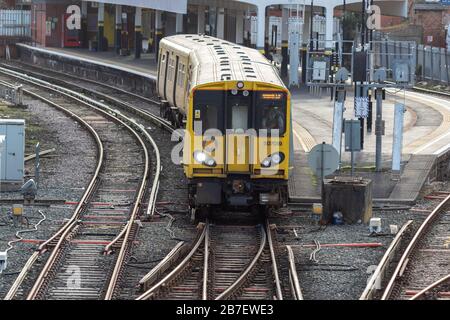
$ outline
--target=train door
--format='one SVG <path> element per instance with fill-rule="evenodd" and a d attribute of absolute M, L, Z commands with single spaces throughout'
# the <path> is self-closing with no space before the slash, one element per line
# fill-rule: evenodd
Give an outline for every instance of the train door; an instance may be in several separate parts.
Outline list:
<path fill-rule="evenodd" d="M 252 94 L 247 91 L 245 97 L 242 91 L 234 95 L 231 91 L 227 94 L 226 135 L 226 153 L 226 169 L 228 173 L 245 174 L 251 173 L 250 162 L 251 157 L 250 152 L 250 140 L 249 131 L 252 127 Z"/>

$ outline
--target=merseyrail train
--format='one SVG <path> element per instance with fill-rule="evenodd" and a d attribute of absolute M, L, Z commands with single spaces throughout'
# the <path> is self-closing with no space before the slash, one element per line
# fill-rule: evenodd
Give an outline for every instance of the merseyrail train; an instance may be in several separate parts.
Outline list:
<path fill-rule="evenodd" d="M 287 203 L 289 168 L 292 145 L 291 107 L 291 96 L 281 79 L 277 70 L 259 51 L 205 35 L 177 35 L 164 38 L 160 43 L 157 91 L 162 101 L 160 113 L 177 127 L 185 127 L 183 141 L 182 162 L 188 181 L 189 203 L 192 215 L 203 215 L 213 208 L 221 207 L 232 208 L 250 208 L 265 212 L 269 209 L 283 207 Z"/>

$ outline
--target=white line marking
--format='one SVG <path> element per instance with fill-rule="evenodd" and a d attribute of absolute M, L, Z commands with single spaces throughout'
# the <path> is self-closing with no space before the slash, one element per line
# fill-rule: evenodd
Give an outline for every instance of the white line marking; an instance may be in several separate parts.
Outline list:
<path fill-rule="evenodd" d="M 302 148 L 303 148 L 305 152 L 309 152 L 309 150 L 301 137 L 298 132 L 294 129 L 293 132 L 296 137 L 299 141 L 302 146 Z"/>
<path fill-rule="evenodd" d="M 433 154 L 438 155 L 439 155 L 450 149 L 450 144 L 447 145 L 438 150 Z"/>

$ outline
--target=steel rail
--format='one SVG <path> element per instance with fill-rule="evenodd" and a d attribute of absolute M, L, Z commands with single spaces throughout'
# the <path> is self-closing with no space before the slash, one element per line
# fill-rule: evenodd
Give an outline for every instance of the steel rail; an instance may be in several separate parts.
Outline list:
<path fill-rule="evenodd" d="M 125 238 L 118 256 L 108 288 L 105 299 L 111 299 L 118 281 L 119 275 L 123 265 L 129 238 L 133 224 L 140 208 L 143 197 L 146 194 L 144 190 L 146 183 L 149 170 L 149 157 L 147 148 L 141 137 L 137 133 L 137 132 L 124 122 L 117 117 L 117 114 L 136 125 L 147 137 L 152 144 L 157 155 L 157 166 L 154 184 L 156 183 L 156 187 L 152 188 L 152 192 L 153 196 L 152 201 L 149 205 L 154 206 L 156 199 L 156 195 L 159 184 L 159 174 L 161 169 L 159 151 L 155 142 L 144 128 L 133 120 L 126 117 L 105 105 L 75 92 L 52 84 L 47 83 L 41 80 L 37 81 L 28 76 L 22 77 L 15 72 L 0 68 L 0 70 L 7 74 L 29 82 L 35 85 L 51 89 L 78 101 L 103 113 L 114 120 L 119 122 L 127 128 L 132 133 L 133 133 L 142 146 L 145 154 L 145 168 L 142 183 L 140 187 L 130 219 L 126 229 Z M 47 274 L 50 264 L 47 263 L 37 282 L 30 293 L 29 298 L 34 298 L 38 288 L 36 284 L 40 283 L 39 288 L 43 281 L 43 277 Z M 62 236 L 58 242 L 56 249 L 61 246 L 64 236 L 69 232 L 62 229 L 60 233 Z M 58 250 L 53 250 L 51 257 L 47 262 L 54 260 Z M 85 204 L 85 199 L 78 204 L 81 209 Z M 68 222 L 66 228 L 72 228 L 75 224 Z M 56 237 L 53 237 L 44 244 L 47 244 Z M 95 104 L 101 107 L 96 107 L 88 103 Z M 155 180 L 158 176 L 158 181 Z M 107 111 L 103 110 L 104 107 Z"/>
<path fill-rule="evenodd" d="M 360 300 L 372 300 L 377 290 L 381 290 L 382 282 L 388 270 L 390 264 L 393 260 L 401 245 L 403 238 L 408 230 L 412 226 L 413 220 L 409 220 L 403 226 L 397 234 L 391 243 L 386 251 L 377 267 L 369 280 L 365 289 L 359 299 Z"/>
<path fill-rule="evenodd" d="M 39 255 L 43 253 L 49 244 L 62 234 L 79 216 L 81 210 L 93 189 L 98 178 L 99 173 L 103 164 L 104 150 L 101 140 L 97 132 L 84 120 L 69 110 L 45 98 L 40 97 L 42 101 L 57 108 L 66 113 L 86 128 L 91 134 L 96 142 L 98 157 L 98 162 L 94 174 L 72 216 L 63 227 L 62 227 L 49 239 L 40 245 L 38 248 L 28 260 L 5 297 L 4 300 L 12 300 L 16 294 L 18 289 L 25 279 L 27 275 L 36 261 Z M 39 96 L 32 92 L 24 89 L 24 93 L 25 93 L 36 98 Z"/>
<path fill-rule="evenodd" d="M 278 300 L 283 300 L 283 296 L 281 287 L 281 283 L 278 271 L 278 264 L 276 258 L 275 252 L 275 248 L 273 242 L 271 231 L 271 227 L 267 219 L 266 224 L 266 226 L 268 241 L 270 252 L 272 263 L 273 272 L 275 280 L 276 289 L 276 293 Z"/>
<path fill-rule="evenodd" d="M 422 290 L 412 297 L 411 296 L 410 300 L 417 300 L 420 298 L 421 298 L 427 293 L 445 283 L 450 281 L 450 274 L 448 274 L 448 275 L 436 281 Z"/>
<path fill-rule="evenodd" d="M 149 289 L 149 286 L 153 284 L 158 278 L 162 277 L 163 273 L 168 270 L 183 253 L 184 249 L 186 249 L 185 241 L 181 241 L 165 256 L 163 260 L 162 260 L 148 273 L 142 278 L 139 282 L 140 287 L 145 291 Z"/>
<path fill-rule="evenodd" d="M 237 290 L 245 283 L 247 277 L 255 267 L 258 262 L 261 258 L 263 252 L 266 245 L 267 237 L 264 227 L 261 224 L 260 228 L 261 236 L 260 234 L 261 240 L 260 247 L 257 253 L 251 262 L 244 271 L 234 283 L 218 296 L 214 300 L 219 300 L 228 299 Z"/>
<path fill-rule="evenodd" d="M 437 218 L 450 202 L 450 194 L 439 204 L 425 220 L 421 225 L 413 237 L 411 241 L 402 256 L 380 300 L 387 300 L 391 295 L 397 280 L 402 276 L 407 266 L 410 261 L 410 257 L 417 246 L 420 240 L 425 236 L 426 232 L 433 222 Z"/>
<path fill-rule="evenodd" d="M 208 221 L 206 225 L 207 231 L 205 235 L 204 252 L 204 261 L 203 274 L 202 295 L 202 300 L 208 300 L 208 277 L 209 267 L 208 269 L 209 263 L 209 252 L 210 232 L 210 227 Z"/>
<path fill-rule="evenodd" d="M 80 89 L 91 93 L 99 97 L 104 100 L 117 104 L 129 109 L 139 115 L 144 117 L 153 122 L 162 126 L 166 130 L 172 132 L 175 130 L 168 121 L 145 110 L 137 108 L 129 103 L 113 97 L 104 93 L 92 89 L 86 88 L 78 84 L 75 84 L 68 81 L 48 76 L 42 76 L 32 71 L 26 70 L 30 73 L 43 78 L 50 79 L 59 83 L 62 83 L 66 86 L 74 86 Z M 80 78 L 76 76 L 44 68 L 39 68 L 48 71 L 50 71 L 59 75 L 72 78 L 77 81 L 84 81 L 116 91 L 122 94 L 126 94 L 148 103 L 160 106 L 161 102 L 137 94 L 126 90 L 93 80 L 85 78 Z M 17 70 L 17 68 L 3 63 L 2 65 Z M 32 67 L 31 65 L 24 63 L 22 64 Z"/>
<path fill-rule="evenodd" d="M 198 250 L 205 239 L 208 231 L 207 225 L 201 224 L 202 231 L 200 235 L 189 253 L 176 268 L 175 268 L 161 280 L 155 285 L 140 296 L 135 300 L 147 300 L 154 297 L 157 291 L 163 287 L 168 283 L 176 278 L 186 267 L 193 256 Z"/>
<path fill-rule="evenodd" d="M 105 101 L 109 101 L 137 114 L 146 118 L 151 121 L 160 125 L 166 130 L 170 132 L 175 132 L 174 128 L 164 119 L 144 110 L 135 107 L 129 103 L 120 100 L 103 93 L 91 89 L 87 89 L 79 85 L 74 84 L 64 80 L 52 78 L 53 80 L 63 83 L 68 86 L 75 86 L 81 89 L 89 92 L 99 97 Z M 151 191 L 146 213 L 149 216 L 154 216 L 155 205 L 160 184 L 160 170 L 155 171 L 155 177 Z M 139 96 L 133 93 L 128 92 L 122 89 L 113 87 L 109 85 L 101 83 L 88 79 L 88 81 L 107 88 L 131 95 L 147 102 L 159 105 L 159 103 L 151 99 Z M 156 161 L 156 167 L 161 169 L 161 158 L 158 150 L 159 150 L 157 145 L 153 139 L 143 127 L 141 131 L 152 144 L 155 151 Z M 75 94 L 82 97 L 82 95 L 72 90 L 60 87 L 59 85 L 52 84 L 44 80 L 36 79 L 61 89 L 70 94 Z M 105 108 L 112 110 L 111 108 L 92 99 L 83 96 L 85 98 L 87 98 L 90 102 L 98 104 Z M 115 243 L 111 243 L 111 245 L 108 245 L 105 251 L 109 252 L 111 247 Z M 117 240 L 118 240 L 126 233 L 126 229 L 124 229 Z M 78 80 L 85 80 L 72 76 L 70 76 Z M 47 79 L 52 77 L 47 76 L 43 76 Z M 16 73 L 17 72 L 8 70 L 10 72 Z M 65 74 L 57 72 L 62 75 L 66 75 Z M 29 78 L 31 76 L 24 75 Z M 133 119 L 129 119 L 129 121 L 133 121 Z M 179 138 L 183 138 L 181 135 Z"/>
<path fill-rule="evenodd" d="M 297 300 L 304 300 L 300 285 L 296 266 L 295 265 L 295 257 L 291 246 L 287 245 L 286 248 L 288 253 L 289 267 L 289 278 L 291 286 L 291 290 L 296 301 Z"/>
<path fill-rule="evenodd" d="M 118 275 L 121 268 L 117 266 L 120 262 L 122 266 L 125 255 L 124 248 L 126 245 L 134 222 L 141 206 L 141 203 L 145 193 L 145 189 L 148 173 L 149 175 L 149 156 L 147 148 L 144 142 L 137 132 L 130 126 L 116 116 L 75 97 L 62 93 L 67 96 L 80 102 L 87 106 L 96 110 L 127 128 L 128 131 L 134 135 L 141 145 L 145 156 L 145 164 L 142 181 L 138 191 L 131 215 L 127 224 L 126 227 L 127 232 L 120 253 L 116 259 L 116 263 L 111 280 L 109 284 L 106 298 L 109 298 L 107 294 L 112 294 L 112 292 L 116 286 Z M 43 285 L 45 280 L 48 276 L 49 271 L 55 262 L 60 249 L 65 239 L 69 234 L 71 229 L 78 223 L 74 221 L 67 224 L 66 230 L 61 234 L 57 244 L 34 285 L 27 298 L 27 300 L 32 300 L 36 299 L 39 292 Z M 75 213 L 78 218 L 83 209 L 88 203 L 87 201 L 88 197 L 82 199 L 78 207 L 81 209 Z M 94 189 L 93 187 L 87 195 L 92 196 Z M 59 92 L 59 91 L 52 88 L 54 91 Z M 97 171 L 97 179 L 99 173 Z"/>
<path fill-rule="evenodd" d="M 4 300 L 10 300 L 14 299 L 20 286 L 23 282 L 34 264 L 37 260 L 40 254 L 39 251 L 34 251 L 33 253 L 27 261 L 25 265 L 18 276 L 15 280 L 13 284 L 4 298 Z"/>

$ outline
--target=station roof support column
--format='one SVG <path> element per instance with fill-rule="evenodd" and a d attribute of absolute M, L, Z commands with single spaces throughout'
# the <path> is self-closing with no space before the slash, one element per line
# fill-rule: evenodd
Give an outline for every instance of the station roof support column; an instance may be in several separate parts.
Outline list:
<path fill-rule="evenodd" d="M 269 34 L 270 32 L 269 27 L 270 23 L 269 22 L 269 11 L 267 7 L 265 9 L 264 20 L 265 24 L 264 41 L 264 51 L 267 58 L 269 55 L 270 48 L 269 39 Z"/>
<path fill-rule="evenodd" d="M 135 58 L 138 59 L 141 57 L 142 47 L 142 8 L 136 6 L 135 11 Z"/>
<path fill-rule="evenodd" d="M 87 19 L 88 7 L 88 3 L 84 1 L 81 4 L 81 39 L 82 47 L 84 48 L 88 48 L 87 26 Z"/>
<path fill-rule="evenodd" d="M 264 5 L 260 5 L 258 6 L 257 15 L 257 41 L 256 45 L 257 49 L 258 50 L 263 54 L 265 54 L 264 46 L 265 40 L 265 24 L 266 26 L 265 19 L 266 21 L 265 16 L 266 6 Z"/>
<path fill-rule="evenodd" d="M 244 40 L 244 11 L 238 9 L 236 12 L 236 43 L 239 44 L 243 44 Z"/>
<path fill-rule="evenodd" d="M 334 16 L 334 5 L 330 5 L 326 7 L 325 8 L 326 21 L 325 40 L 325 48 L 327 52 L 331 52 L 333 48 L 333 40 Z"/>
<path fill-rule="evenodd" d="M 122 6 L 120 5 L 116 5 L 115 8 L 115 49 L 117 54 L 120 54 L 121 46 L 122 25 Z"/>
<path fill-rule="evenodd" d="M 156 59 L 158 59 L 159 49 L 159 44 L 161 40 L 163 37 L 163 31 L 162 16 L 162 12 L 159 10 L 155 10 L 155 49 Z"/>
<path fill-rule="evenodd" d="M 104 3 L 99 3 L 98 8 L 98 27 L 97 44 L 97 48 L 99 52 L 104 51 L 104 7 Z"/>
<path fill-rule="evenodd" d="M 288 21 L 289 11 L 286 7 L 282 7 L 282 33 L 281 31 L 282 37 L 282 46 L 281 50 L 282 58 L 281 70 L 281 74 L 282 78 L 287 76 L 288 68 L 288 26 L 289 28 Z"/>
<path fill-rule="evenodd" d="M 198 15 L 197 26 L 197 30 L 198 34 L 204 34 L 205 32 L 205 6 L 201 5 L 199 5 L 198 8 Z"/>
<path fill-rule="evenodd" d="M 182 34 L 183 32 L 183 15 L 178 13 L 176 15 L 176 34 Z"/>
<path fill-rule="evenodd" d="M 223 8 L 218 8 L 217 19 L 217 38 L 224 39 L 225 33 L 225 9 Z"/>

